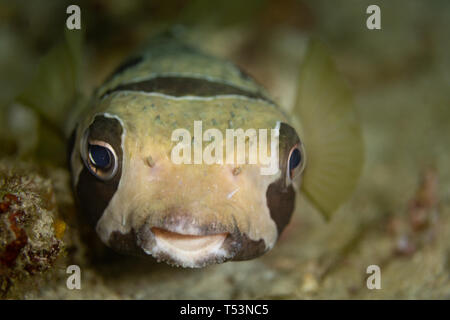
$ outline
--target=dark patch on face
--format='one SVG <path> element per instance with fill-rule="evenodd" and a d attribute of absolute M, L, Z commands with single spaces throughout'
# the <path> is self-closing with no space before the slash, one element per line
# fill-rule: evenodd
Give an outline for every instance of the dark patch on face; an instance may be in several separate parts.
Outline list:
<path fill-rule="evenodd" d="M 271 217 L 276 224 L 277 225 L 278 235 L 280 235 L 282 231 L 289 222 L 295 207 L 295 191 L 292 185 L 287 186 L 286 176 L 287 164 L 289 155 L 291 148 L 301 142 L 296 132 L 292 127 L 285 123 L 280 123 L 279 150 L 279 165 L 281 172 L 281 177 L 276 181 L 270 184 L 266 192 L 266 198 Z"/>
<path fill-rule="evenodd" d="M 264 100 L 273 103 L 261 94 L 244 90 L 235 86 L 203 79 L 187 77 L 157 77 L 152 79 L 134 83 L 128 83 L 119 85 L 115 88 L 107 91 L 103 96 L 107 95 L 113 92 L 122 91 L 137 91 L 152 92 L 164 94 L 177 97 L 188 96 L 192 96 L 209 97 L 219 95 L 239 95 L 251 98 Z"/>
<path fill-rule="evenodd" d="M 263 239 L 257 240 L 259 241 L 252 240 L 245 234 L 238 235 L 240 247 L 232 259 L 232 260 L 237 261 L 249 260 L 257 257 L 261 255 L 266 252 L 266 248 L 265 243 Z M 227 238 L 224 244 L 227 245 Z M 231 241 L 236 241 L 235 239 Z"/>
<path fill-rule="evenodd" d="M 123 234 L 118 231 L 112 232 L 109 239 L 109 243 L 111 248 L 120 253 L 128 254 L 132 254 L 137 256 L 141 256 L 146 255 L 142 248 L 138 246 L 137 241 L 137 236 L 134 230 L 131 230 L 129 233 Z"/>
<path fill-rule="evenodd" d="M 137 56 L 139 57 L 134 57 L 127 60 L 122 64 L 117 67 L 114 72 L 110 75 L 106 81 L 108 81 L 117 75 L 134 66 L 135 66 L 141 62 L 142 62 L 143 58 L 142 56 Z"/>
<path fill-rule="evenodd" d="M 282 231 L 289 222 L 293 213 L 295 205 L 295 191 L 291 185 L 285 190 L 275 183 L 272 183 L 268 188 L 266 194 L 267 204 L 269 208 L 271 217 L 275 222 L 277 227 L 278 235 L 280 235 Z"/>
<path fill-rule="evenodd" d="M 101 180 L 92 174 L 84 165 L 79 177 L 76 189 L 77 200 L 82 213 L 93 226 L 95 226 L 117 189 L 121 177 L 122 161 L 123 155 L 121 145 L 121 137 L 123 129 L 120 123 L 117 119 L 109 118 L 102 116 L 97 116 L 89 128 L 89 138 L 107 142 L 113 147 L 117 155 L 118 167 L 117 171 L 114 177 L 107 181 Z"/>

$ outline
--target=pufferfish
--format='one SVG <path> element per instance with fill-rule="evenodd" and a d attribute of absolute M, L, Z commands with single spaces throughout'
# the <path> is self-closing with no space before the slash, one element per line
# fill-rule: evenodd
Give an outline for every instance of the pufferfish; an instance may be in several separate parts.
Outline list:
<path fill-rule="evenodd" d="M 70 140 L 70 167 L 75 195 L 80 213 L 92 226 L 103 243 L 121 253 L 149 256 L 172 265 L 196 268 L 232 260 L 246 260 L 258 257 L 272 249 L 291 218 L 300 191 L 328 218 L 352 193 L 361 171 L 363 157 L 361 132 L 349 89 L 339 75 L 331 59 L 322 45 L 311 41 L 300 69 L 297 101 L 291 113 L 284 112 L 257 82 L 233 63 L 203 52 L 177 38 L 165 35 L 156 38 L 117 68 L 97 90 L 77 121 Z M 182 127 L 193 133 L 195 121 L 201 121 L 204 131 L 214 128 L 224 133 L 226 129 L 273 129 L 278 137 L 276 174 L 261 174 L 262 162 L 250 164 L 207 163 L 175 164 L 170 156 L 175 143 L 171 137 L 173 131 Z M 251 148 L 246 137 L 246 145 L 250 153 Z"/>

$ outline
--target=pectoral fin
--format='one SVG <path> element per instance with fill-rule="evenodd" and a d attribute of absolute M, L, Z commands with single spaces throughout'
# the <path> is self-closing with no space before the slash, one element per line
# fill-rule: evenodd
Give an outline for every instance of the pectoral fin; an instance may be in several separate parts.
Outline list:
<path fill-rule="evenodd" d="M 350 89 L 338 70 L 324 46 L 317 42 L 311 41 L 300 70 L 300 74 L 296 104 L 293 111 L 300 121 L 307 158 L 307 162 L 302 184 L 302 190 L 309 200 L 329 219 L 339 206 L 348 199 L 354 190 L 362 170 L 364 159 L 363 142 L 359 120 L 357 116 Z"/>

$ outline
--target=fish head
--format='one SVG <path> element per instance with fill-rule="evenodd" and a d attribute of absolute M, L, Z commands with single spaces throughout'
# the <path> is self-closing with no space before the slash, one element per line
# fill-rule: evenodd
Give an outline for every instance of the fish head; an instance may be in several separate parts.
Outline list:
<path fill-rule="evenodd" d="M 98 235 L 105 244 L 120 252 L 149 255 L 173 265 L 188 267 L 201 267 L 230 260 L 245 260 L 254 258 L 270 250 L 289 221 L 295 206 L 295 189 L 299 186 L 305 162 L 303 146 L 298 135 L 278 108 L 265 102 L 228 97 L 212 99 L 176 99 L 154 94 L 150 95 L 132 92 L 118 92 L 101 100 L 77 127 L 71 161 L 75 194 L 81 210 L 95 228 Z M 233 148 L 227 149 L 227 129 L 236 129 Z M 239 162 L 239 131 L 245 144 L 243 162 Z M 181 129 L 188 133 L 183 145 L 175 134 Z M 269 161 L 263 161 L 260 155 L 263 149 L 267 152 Z M 200 158 L 194 154 L 200 142 Z M 178 160 L 173 157 L 180 154 L 189 157 Z M 213 155 L 212 159 L 207 160 L 207 155 Z"/>

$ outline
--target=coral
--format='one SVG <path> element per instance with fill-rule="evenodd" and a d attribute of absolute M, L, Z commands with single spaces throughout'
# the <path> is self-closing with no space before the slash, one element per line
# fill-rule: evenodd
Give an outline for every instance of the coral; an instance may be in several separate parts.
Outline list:
<path fill-rule="evenodd" d="M 58 218 L 56 202 L 51 181 L 37 174 L 35 169 L 21 163 L 17 164 L 13 161 L 3 160 L 0 164 L 0 298 L 21 297 L 23 292 L 33 287 L 52 267 L 63 252 L 64 246 L 62 239 L 66 225 L 62 220 Z"/>

